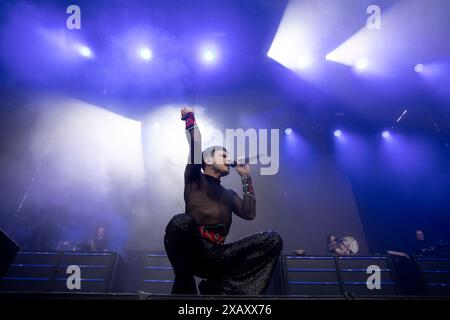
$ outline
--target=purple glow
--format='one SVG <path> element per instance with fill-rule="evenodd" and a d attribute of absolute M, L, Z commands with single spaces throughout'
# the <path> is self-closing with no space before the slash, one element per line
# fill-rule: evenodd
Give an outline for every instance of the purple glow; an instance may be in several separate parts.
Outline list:
<path fill-rule="evenodd" d="M 339 137 L 342 136 L 342 131 L 338 129 L 334 131 L 334 135 L 335 137 Z"/>
<path fill-rule="evenodd" d="M 291 135 L 293 132 L 292 128 L 286 128 L 285 131 L 286 136 L 287 135 Z"/>
<path fill-rule="evenodd" d="M 151 60 L 152 56 L 152 51 L 148 48 L 141 48 L 140 51 L 140 55 L 142 59 L 147 60 Z"/>
<path fill-rule="evenodd" d="M 410 183 L 414 181 L 419 181 L 423 184 L 423 180 L 419 179 L 423 174 L 428 173 L 430 169 L 436 166 L 436 159 L 433 152 L 435 145 L 425 138 L 417 135 L 403 135 L 400 133 L 395 133 L 395 139 L 389 140 L 389 143 L 381 143 L 381 155 L 385 163 L 392 173 L 399 177 L 406 188 L 411 187 Z"/>
<path fill-rule="evenodd" d="M 382 137 L 386 139 L 390 137 L 390 132 L 387 130 L 386 130 L 382 132 Z"/>

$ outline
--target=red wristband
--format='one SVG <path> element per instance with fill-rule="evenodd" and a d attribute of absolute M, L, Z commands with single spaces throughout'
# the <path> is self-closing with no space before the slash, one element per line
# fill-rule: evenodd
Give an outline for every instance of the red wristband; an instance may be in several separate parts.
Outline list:
<path fill-rule="evenodd" d="M 188 112 L 180 119 L 183 120 L 184 120 L 186 125 L 186 130 L 188 130 L 195 126 L 196 124 L 195 117 L 193 112 Z"/>

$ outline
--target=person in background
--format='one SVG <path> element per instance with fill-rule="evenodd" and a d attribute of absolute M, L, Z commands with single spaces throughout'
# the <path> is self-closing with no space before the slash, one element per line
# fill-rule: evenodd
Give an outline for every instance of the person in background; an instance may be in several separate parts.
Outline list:
<path fill-rule="evenodd" d="M 428 242 L 425 238 L 425 234 L 423 230 L 419 228 L 417 228 L 415 232 L 415 240 L 416 240 L 414 253 L 420 255 L 429 253 L 434 250 L 434 248 L 430 246 Z"/>
<path fill-rule="evenodd" d="M 346 250 L 341 248 L 336 236 L 331 234 L 327 236 L 327 250 L 330 254 L 331 253 L 339 255 L 346 255 Z"/>
<path fill-rule="evenodd" d="M 91 251 L 108 251 L 108 242 L 107 240 L 105 227 L 101 226 L 99 226 L 96 231 L 96 232 L 95 236 L 91 239 L 90 239 L 89 243 Z"/>

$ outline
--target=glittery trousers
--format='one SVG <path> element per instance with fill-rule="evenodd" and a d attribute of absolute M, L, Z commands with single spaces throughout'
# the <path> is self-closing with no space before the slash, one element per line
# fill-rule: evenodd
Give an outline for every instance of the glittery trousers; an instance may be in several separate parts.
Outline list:
<path fill-rule="evenodd" d="M 196 224 L 192 218 L 185 214 L 178 214 L 171 219 L 165 230 L 164 243 L 167 254 L 175 273 L 175 280 L 171 294 L 198 294 L 194 276 L 204 279 L 199 284 L 200 294 L 225 295 L 263 295 L 268 287 L 275 265 L 282 250 L 283 244 L 281 237 L 275 232 L 263 232 L 254 234 L 230 244 L 214 244 L 201 237 Z"/>

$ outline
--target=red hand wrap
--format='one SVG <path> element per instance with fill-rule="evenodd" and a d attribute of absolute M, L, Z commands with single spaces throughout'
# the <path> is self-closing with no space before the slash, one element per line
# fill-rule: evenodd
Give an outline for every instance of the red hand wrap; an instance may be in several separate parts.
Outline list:
<path fill-rule="evenodd" d="M 195 117 L 193 112 L 188 112 L 180 119 L 183 120 L 184 120 L 186 125 L 186 130 L 188 130 L 190 129 L 196 125 L 196 122 Z"/>

